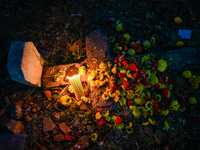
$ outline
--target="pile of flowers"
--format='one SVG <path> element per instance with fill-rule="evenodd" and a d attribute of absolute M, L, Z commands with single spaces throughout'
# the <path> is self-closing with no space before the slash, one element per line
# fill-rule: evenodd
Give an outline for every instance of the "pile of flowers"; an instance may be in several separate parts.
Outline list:
<path fill-rule="evenodd" d="M 175 81 L 168 78 L 168 74 L 166 71 L 167 63 L 164 59 L 156 60 L 153 54 L 146 55 L 141 58 L 143 59 L 137 59 L 133 57 L 127 57 L 123 54 L 116 57 L 112 66 L 109 62 L 102 62 L 97 70 L 93 70 L 92 74 L 88 77 L 91 86 L 95 86 L 100 89 L 101 86 L 107 86 L 106 91 L 102 95 L 102 99 L 105 100 L 105 107 L 107 100 L 114 100 L 120 107 L 124 107 L 131 110 L 134 119 L 145 118 L 141 125 L 145 126 L 150 124 L 155 126 L 157 122 L 159 122 L 158 118 L 161 116 L 167 116 L 170 112 L 177 111 L 184 111 L 185 105 L 186 104 L 185 100 L 178 97 L 177 99 L 173 99 L 170 97 L 172 88 Z M 119 129 L 125 128 L 128 133 L 132 133 L 133 129 L 132 128 L 133 120 L 125 121 L 124 116 L 119 113 L 110 112 L 101 108 L 95 115 L 95 117 L 99 122 L 101 126 L 105 125 Z M 164 125 L 167 130 L 169 129 L 169 125 L 167 121 L 163 121 Z M 98 80 L 99 76 L 101 76 L 101 80 Z M 110 77 L 110 80 L 107 79 Z M 102 84 L 98 84 L 102 82 Z"/>

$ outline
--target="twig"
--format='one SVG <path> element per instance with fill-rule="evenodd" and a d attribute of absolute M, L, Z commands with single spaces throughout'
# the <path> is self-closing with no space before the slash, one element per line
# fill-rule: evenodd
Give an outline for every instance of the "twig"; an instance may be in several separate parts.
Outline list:
<path fill-rule="evenodd" d="M 25 97 L 23 98 L 25 99 L 33 93 L 37 87 L 36 87 Z"/>
<path fill-rule="evenodd" d="M 10 100 L 9 102 L 2 110 L 0 114 L 0 116 L 3 115 L 3 114 L 7 108 L 11 103 Z"/>

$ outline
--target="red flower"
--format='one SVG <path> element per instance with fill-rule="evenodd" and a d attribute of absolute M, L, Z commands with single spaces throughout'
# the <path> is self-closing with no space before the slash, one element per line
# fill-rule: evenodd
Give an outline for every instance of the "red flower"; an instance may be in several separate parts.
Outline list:
<path fill-rule="evenodd" d="M 105 101 L 104 106 L 106 106 L 107 102 L 106 103 Z"/>
<path fill-rule="evenodd" d="M 116 64 L 117 63 L 117 59 L 114 59 L 114 63 Z"/>
<path fill-rule="evenodd" d="M 154 68 L 157 64 L 157 60 L 154 60 L 154 62 L 153 60 L 151 64 Z"/>
<path fill-rule="evenodd" d="M 106 120 L 102 118 L 99 122 L 99 126 L 100 124 L 101 126 L 106 124 Z"/>
<path fill-rule="evenodd" d="M 118 75 L 120 78 L 124 78 L 126 76 L 122 73 L 118 73 Z"/>
<path fill-rule="evenodd" d="M 144 79 L 146 79 L 146 74 L 142 71 L 140 71 L 141 74 Z"/>
<path fill-rule="evenodd" d="M 125 60 L 123 60 L 122 63 L 122 65 L 126 66 L 127 65 L 127 61 Z"/>
<path fill-rule="evenodd" d="M 171 149 L 169 145 L 167 143 L 164 147 L 164 150 L 170 150 Z"/>
<path fill-rule="evenodd" d="M 112 86 L 111 89 L 115 91 L 116 90 L 119 88 L 116 86 Z"/>
<path fill-rule="evenodd" d="M 164 101 L 166 103 L 168 103 L 170 99 L 170 98 L 167 97 Z"/>
<path fill-rule="evenodd" d="M 138 47 L 142 46 L 139 44 L 135 44 L 134 46 L 138 48 Z"/>
<path fill-rule="evenodd" d="M 126 46 L 123 48 L 126 50 L 128 50 L 128 47 Z"/>
<path fill-rule="evenodd" d="M 160 109 L 159 103 L 155 101 L 153 106 L 155 110 L 156 108 L 156 110 L 159 109 Z"/>
<path fill-rule="evenodd" d="M 115 76 L 111 76 L 111 80 L 112 84 L 116 84 L 117 82 L 117 80 Z"/>
<path fill-rule="evenodd" d="M 135 71 L 138 72 L 139 70 L 139 68 L 136 68 Z"/>
<path fill-rule="evenodd" d="M 122 119 L 118 116 L 117 115 L 116 122 L 118 124 L 122 122 Z"/>
<path fill-rule="evenodd" d="M 134 84 L 137 80 L 136 79 L 132 79 L 132 81 Z"/>
<path fill-rule="evenodd" d="M 99 113 L 102 113 L 103 108 L 99 108 Z"/>
<path fill-rule="evenodd" d="M 128 106 L 132 105 L 132 100 L 130 98 L 128 101 Z"/>
<path fill-rule="evenodd" d="M 136 70 L 136 65 L 133 63 L 131 63 L 130 68 L 133 72 L 134 71 Z"/>
<path fill-rule="evenodd" d="M 129 87 L 129 83 L 126 81 L 124 81 L 124 87 L 127 88 Z"/>
<path fill-rule="evenodd" d="M 160 86 L 157 82 L 154 86 L 155 90 L 156 89 L 160 88 Z"/>
<path fill-rule="evenodd" d="M 133 84 L 132 83 L 129 87 L 129 89 L 134 90 L 135 89 L 135 85 Z"/>
<path fill-rule="evenodd" d="M 130 67 L 130 65 L 128 64 L 125 66 L 128 70 Z"/>
<path fill-rule="evenodd" d="M 169 92 L 168 93 L 168 89 L 166 88 L 164 88 L 163 91 L 163 96 L 167 97 Z"/>
<path fill-rule="evenodd" d="M 142 84 L 145 86 L 149 86 L 151 84 L 147 81 L 144 81 Z"/>
<path fill-rule="evenodd" d="M 141 81 L 141 79 L 137 79 L 137 83 L 138 85 Z"/>
<path fill-rule="evenodd" d="M 118 61 L 121 62 L 125 59 L 125 54 L 123 54 L 120 56 L 119 57 Z"/>
<path fill-rule="evenodd" d="M 134 77 L 135 79 L 139 77 L 139 74 L 138 73 L 134 73 Z"/>
<path fill-rule="evenodd" d="M 71 139 L 70 135 L 66 134 L 68 135 L 65 135 L 66 140 L 70 140 Z"/>

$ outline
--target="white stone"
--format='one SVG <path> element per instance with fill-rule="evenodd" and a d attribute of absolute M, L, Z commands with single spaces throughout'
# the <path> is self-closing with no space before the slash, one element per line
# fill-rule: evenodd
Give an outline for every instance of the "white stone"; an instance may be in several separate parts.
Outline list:
<path fill-rule="evenodd" d="M 41 79 L 43 67 L 42 65 L 43 63 L 43 59 L 37 49 L 33 43 L 34 42 L 28 42 L 16 41 L 11 43 L 10 50 L 8 56 L 7 63 L 7 67 L 11 77 L 11 79 L 24 84 L 31 86 L 37 86 L 41 87 Z"/>

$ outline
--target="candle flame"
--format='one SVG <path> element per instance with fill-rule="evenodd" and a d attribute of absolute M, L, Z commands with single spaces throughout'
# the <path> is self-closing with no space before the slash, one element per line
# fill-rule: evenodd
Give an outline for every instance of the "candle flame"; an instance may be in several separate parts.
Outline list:
<path fill-rule="evenodd" d="M 69 78 L 67 79 L 72 80 L 78 77 L 80 77 L 80 74 L 76 75 L 75 75 L 71 77 L 66 76 L 66 78 Z"/>

